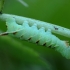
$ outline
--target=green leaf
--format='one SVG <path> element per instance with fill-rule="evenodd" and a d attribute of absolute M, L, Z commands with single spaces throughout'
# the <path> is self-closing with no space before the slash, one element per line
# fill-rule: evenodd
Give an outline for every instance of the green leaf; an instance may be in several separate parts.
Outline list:
<path fill-rule="evenodd" d="M 19 42 L 10 37 L 7 36 L 3 37 L 5 36 L 1 37 L 0 38 L 0 69 L 2 69 L 7 70 L 5 69 L 10 70 L 15 70 L 19 69 L 20 70 L 21 68 L 24 69 L 27 67 L 30 69 L 25 69 L 27 70 L 31 70 L 32 67 L 33 69 L 34 70 L 34 68 L 37 68 L 36 70 L 38 69 L 38 68 L 43 70 L 43 69 L 46 70 L 50 70 L 51 68 L 51 67 L 46 60 L 46 63 L 45 60 L 42 59 L 37 52 L 36 52 L 32 49 L 23 45 Z"/>

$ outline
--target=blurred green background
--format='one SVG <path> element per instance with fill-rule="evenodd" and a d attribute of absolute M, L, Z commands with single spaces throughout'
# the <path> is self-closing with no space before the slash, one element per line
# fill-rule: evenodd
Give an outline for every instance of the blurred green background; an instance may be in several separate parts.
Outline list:
<path fill-rule="evenodd" d="M 70 70 L 70 60 L 65 58 L 61 54 L 56 51 L 52 49 L 34 44 L 28 42 L 23 40 L 20 40 L 16 38 L 8 36 L 2 36 L 4 37 L 0 37 L 0 70 L 63 70 L 61 69 L 66 70 Z M 3 13 L 13 14 L 21 16 L 23 16 L 36 19 L 39 20 L 51 23 L 62 26 L 68 28 L 69 28 L 70 22 L 70 0 L 24 0 L 28 5 L 28 7 L 26 7 L 23 5 L 17 0 L 5 0 L 5 4 L 3 9 Z M 5 22 L 1 20 L 0 21 L 0 30 L 2 31 L 6 31 L 6 29 Z M 57 36 L 61 39 L 66 40 L 70 40 L 70 39 L 59 35 L 55 35 Z"/>

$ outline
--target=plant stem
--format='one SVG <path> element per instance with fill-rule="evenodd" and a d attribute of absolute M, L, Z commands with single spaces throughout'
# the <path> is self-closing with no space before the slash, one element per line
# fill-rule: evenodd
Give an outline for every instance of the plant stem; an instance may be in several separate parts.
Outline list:
<path fill-rule="evenodd" d="M 28 21 L 29 25 L 32 26 L 33 24 L 37 24 L 38 28 L 45 27 L 45 30 L 50 29 L 51 29 L 52 32 L 63 36 L 68 37 L 70 38 L 70 29 L 65 28 L 57 25 L 45 22 L 33 19 L 25 17 L 15 15 L 7 14 L 0 14 L 0 19 L 1 19 L 5 21 L 6 21 L 6 19 L 11 17 L 15 18 L 15 19 L 18 24 L 22 24 L 24 21 Z"/>

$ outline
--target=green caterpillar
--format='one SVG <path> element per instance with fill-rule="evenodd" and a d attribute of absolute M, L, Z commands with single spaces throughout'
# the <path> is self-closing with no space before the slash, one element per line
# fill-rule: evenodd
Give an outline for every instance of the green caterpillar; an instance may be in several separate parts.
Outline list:
<path fill-rule="evenodd" d="M 24 21 L 22 25 L 17 24 L 15 20 L 15 18 L 8 18 L 6 21 L 7 31 L 4 33 L 0 35 L 6 35 L 10 34 L 21 39 L 31 41 L 29 42 L 37 43 L 37 44 L 52 48 L 53 48 L 59 52 L 64 56 L 69 59 L 70 59 L 70 46 L 68 45 L 66 45 L 65 41 L 60 40 L 59 38 L 52 34 L 50 29 L 49 29 L 46 31 L 44 27 L 39 28 L 38 29 L 37 24 L 35 24 L 31 26 L 30 27 L 27 21 Z"/>

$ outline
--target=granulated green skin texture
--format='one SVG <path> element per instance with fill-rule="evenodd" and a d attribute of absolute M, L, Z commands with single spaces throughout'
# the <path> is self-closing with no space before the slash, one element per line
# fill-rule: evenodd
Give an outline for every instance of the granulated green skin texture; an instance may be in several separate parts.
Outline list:
<path fill-rule="evenodd" d="M 25 40 L 35 43 L 37 43 L 37 44 L 52 48 L 53 48 L 59 52 L 64 56 L 69 59 L 70 59 L 70 53 L 69 55 L 70 51 L 70 47 L 67 47 L 64 41 L 60 40 L 59 38 L 52 34 L 50 29 L 47 30 L 47 32 L 44 28 L 44 27 L 39 28 L 38 29 L 37 24 L 35 24 L 31 26 L 30 27 L 27 21 L 24 21 L 22 24 L 22 25 L 17 24 L 14 18 L 8 18 L 6 21 L 7 29 L 7 33 L 19 38 Z"/>

